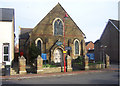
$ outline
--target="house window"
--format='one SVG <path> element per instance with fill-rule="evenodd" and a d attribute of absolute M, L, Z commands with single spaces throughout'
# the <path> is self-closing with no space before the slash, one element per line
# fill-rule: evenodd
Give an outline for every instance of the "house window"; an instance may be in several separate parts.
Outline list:
<path fill-rule="evenodd" d="M 79 54 L 79 42 L 77 41 L 75 41 L 75 54 Z"/>
<path fill-rule="evenodd" d="M 61 19 L 60 18 L 56 18 L 54 21 L 54 25 L 53 23 L 54 27 L 54 34 L 55 36 L 60 35 L 62 36 L 63 34 L 63 23 Z"/>
<path fill-rule="evenodd" d="M 5 43 L 4 45 L 3 43 L 3 61 L 9 61 L 9 43 Z"/>

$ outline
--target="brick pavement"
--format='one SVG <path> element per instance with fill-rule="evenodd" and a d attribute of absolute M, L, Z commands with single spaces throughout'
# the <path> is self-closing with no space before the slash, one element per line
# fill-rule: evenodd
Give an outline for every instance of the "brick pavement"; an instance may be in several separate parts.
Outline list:
<path fill-rule="evenodd" d="M 55 73 L 41 74 L 30 74 L 22 75 L 18 75 L 4 76 L 0 76 L 1 79 L 4 80 L 12 80 L 10 79 L 14 80 L 12 79 L 18 79 L 19 80 L 20 79 L 33 78 L 45 77 L 49 77 L 62 76 L 74 75 L 78 74 L 89 73 L 101 72 L 105 72 L 112 71 L 110 72 L 114 71 L 118 71 L 118 68 L 107 68 L 109 69 L 95 70 L 90 70 L 84 71 L 86 70 L 76 71 L 69 72 L 63 73 L 65 72 Z"/>

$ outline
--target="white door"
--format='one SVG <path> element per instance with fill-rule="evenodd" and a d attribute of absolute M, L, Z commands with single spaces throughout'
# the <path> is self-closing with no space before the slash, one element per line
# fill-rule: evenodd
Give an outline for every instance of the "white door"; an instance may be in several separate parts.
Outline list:
<path fill-rule="evenodd" d="M 57 63 L 61 63 L 62 61 L 62 55 L 63 57 L 62 52 L 62 50 L 58 49 L 57 48 L 54 52 L 54 62 Z"/>

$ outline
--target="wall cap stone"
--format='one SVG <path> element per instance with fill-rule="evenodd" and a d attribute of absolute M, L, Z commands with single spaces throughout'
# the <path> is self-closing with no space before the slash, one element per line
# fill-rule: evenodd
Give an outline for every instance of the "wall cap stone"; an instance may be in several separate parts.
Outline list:
<path fill-rule="evenodd" d="M 38 59 L 39 59 L 43 60 L 41 56 L 39 54 L 37 58 Z"/>
<path fill-rule="evenodd" d="M 73 59 L 68 55 L 67 55 L 67 59 Z"/>

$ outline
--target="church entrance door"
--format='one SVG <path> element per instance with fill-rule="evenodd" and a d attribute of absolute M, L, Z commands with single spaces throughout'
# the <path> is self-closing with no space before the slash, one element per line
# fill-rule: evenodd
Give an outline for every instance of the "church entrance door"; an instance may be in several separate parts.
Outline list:
<path fill-rule="evenodd" d="M 61 63 L 62 62 L 63 54 L 61 49 L 58 49 L 54 50 L 54 62 L 57 63 Z"/>

